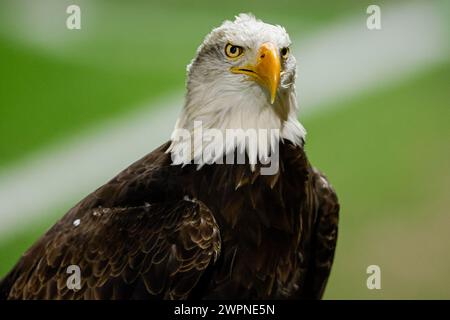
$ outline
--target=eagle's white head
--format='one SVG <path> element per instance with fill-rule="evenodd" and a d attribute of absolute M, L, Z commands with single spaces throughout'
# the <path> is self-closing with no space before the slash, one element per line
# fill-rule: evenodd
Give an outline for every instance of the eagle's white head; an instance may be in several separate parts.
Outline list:
<path fill-rule="evenodd" d="M 283 27 L 265 23 L 248 14 L 241 14 L 233 21 L 226 21 L 208 35 L 198 49 L 196 56 L 188 67 L 186 100 L 181 115 L 176 124 L 169 150 L 172 154 L 174 164 L 187 163 L 194 159 L 198 164 L 209 163 L 236 149 L 245 150 L 250 159 L 267 155 L 280 138 L 290 140 L 293 144 L 301 145 L 306 132 L 298 121 L 296 113 L 297 105 L 295 89 L 296 61 L 289 49 L 291 42 L 289 36 Z M 269 138 L 256 143 L 248 140 L 248 136 L 239 136 L 231 141 L 203 138 L 203 155 L 197 150 L 199 143 L 193 135 L 180 134 L 181 130 L 185 133 L 193 131 L 200 124 L 204 133 L 208 128 L 217 133 L 222 132 L 225 138 L 227 129 L 242 129 L 242 132 L 266 130 Z M 192 148 L 193 152 L 186 152 L 188 144 Z"/>

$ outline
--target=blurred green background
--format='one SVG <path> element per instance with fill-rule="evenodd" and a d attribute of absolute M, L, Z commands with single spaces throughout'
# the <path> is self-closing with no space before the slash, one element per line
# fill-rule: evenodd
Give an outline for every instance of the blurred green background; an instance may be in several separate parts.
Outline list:
<path fill-rule="evenodd" d="M 345 20 L 358 17 L 365 23 L 367 7 L 372 1 L 236 1 L 160 1 L 20 1 L 0 2 L 0 173 L 16 170 L 19 163 L 48 146 L 66 141 L 110 119 L 124 119 L 137 108 L 153 108 L 158 111 L 157 98 L 183 92 L 185 69 L 205 35 L 215 26 L 241 12 L 251 12 L 263 20 L 285 26 L 294 41 Z M 336 188 L 341 204 L 340 236 L 334 266 L 325 297 L 329 299 L 450 299 L 450 200 L 449 97 L 450 64 L 448 58 L 431 64 L 402 80 L 356 94 L 351 99 L 328 102 L 324 110 L 299 117 L 308 131 L 306 148 L 311 161 L 325 173 Z M 27 219 L 26 213 L 16 218 L 23 221 L 21 227 L 0 237 L 0 276 L 4 275 L 29 246 L 79 199 L 67 199 L 67 204 L 41 213 L 39 219 Z M 79 4 L 82 10 L 82 30 L 70 31 L 65 28 L 66 9 L 69 4 Z M 382 290 L 368 290 L 366 286 L 366 267 L 373 264 L 380 265 L 382 274 Z M 435 1 L 434 5 L 448 18 L 448 6 L 445 1 Z M 378 2 L 383 10 L 389 10 L 388 2 Z"/>

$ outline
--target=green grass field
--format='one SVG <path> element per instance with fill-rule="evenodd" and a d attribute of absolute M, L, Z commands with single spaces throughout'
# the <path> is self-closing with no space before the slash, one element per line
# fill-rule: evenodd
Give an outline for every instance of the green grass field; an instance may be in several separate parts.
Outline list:
<path fill-rule="evenodd" d="M 326 173 L 338 192 L 341 204 L 340 234 L 335 264 L 326 294 L 328 299 L 363 298 L 449 298 L 450 243 L 449 224 L 450 153 L 449 98 L 450 63 L 441 63 L 396 85 L 381 88 L 337 105 L 331 105 L 323 112 L 301 119 L 308 132 L 306 149 L 312 162 Z M 19 39 L 23 35 L 15 33 L 13 26 L 21 22 L 2 20 L 0 36 L 0 166 L 5 171 L 42 148 L 70 137 L 107 119 L 124 117 L 143 101 L 150 101 L 168 93 L 182 90 L 186 66 L 205 34 L 214 26 L 240 12 L 250 11 L 263 19 L 284 24 L 293 36 L 300 36 L 338 19 L 364 12 L 368 4 L 363 1 L 347 1 L 344 6 L 331 1 L 327 6 L 311 1 L 305 3 L 234 1 L 216 4 L 203 0 L 191 6 L 181 1 L 169 1 L 159 5 L 137 2 L 125 8 L 119 1 L 96 1 L 95 22 L 89 22 L 90 11 L 86 9 L 86 35 L 65 35 L 81 39 L 69 39 L 56 49 L 52 47 L 48 50 Z M 0 276 L 6 273 L 22 253 L 78 199 L 64 206 L 42 214 L 42 219 L 31 222 L 12 237 L 0 238 Z M 369 291 L 366 286 L 366 267 L 377 263 L 382 269 L 382 290 Z M 6 8 L 14 8 L 10 2 L 0 4 L 0 18 L 5 16 Z M 56 5 L 64 8 L 68 2 L 63 1 Z"/>
<path fill-rule="evenodd" d="M 108 118 L 123 116 L 139 103 L 175 90 L 182 90 L 185 79 L 185 69 L 205 35 L 225 19 L 231 19 L 240 12 L 250 12 L 267 21 L 280 22 L 294 35 L 307 33 L 325 22 L 331 23 L 339 17 L 366 10 L 366 2 L 352 1 L 345 5 L 330 4 L 324 7 L 312 1 L 294 5 L 285 0 L 276 2 L 233 1 L 224 2 L 200 1 L 192 5 L 183 1 L 147 2 L 138 1 L 128 6 L 118 1 L 98 1 L 82 3 L 83 24 L 80 32 L 62 29 L 64 41 L 59 41 L 57 45 L 49 45 L 54 55 L 50 55 L 45 51 L 16 42 L 14 35 L 21 20 L 15 19 L 10 0 L 0 5 L 0 18 L 4 18 L 2 32 L 10 37 L 0 36 L 0 69 L 2 75 L 0 79 L 0 151 L 0 166 L 4 167 L 40 148 Z M 54 16 L 55 24 L 48 28 L 51 34 L 53 27 L 65 27 L 65 9 L 72 1 L 43 1 L 60 14 Z M 38 19 L 32 24 L 40 25 Z M 91 10 L 96 15 L 91 17 Z"/>

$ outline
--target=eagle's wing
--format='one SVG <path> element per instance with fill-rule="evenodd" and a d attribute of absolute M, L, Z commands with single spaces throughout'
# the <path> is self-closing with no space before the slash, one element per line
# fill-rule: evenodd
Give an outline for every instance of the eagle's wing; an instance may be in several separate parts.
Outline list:
<path fill-rule="evenodd" d="M 324 175 L 314 168 L 311 168 L 311 182 L 309 192 L 310 204 L 314 203 L 311 207 L 315 209 L 316 213 L 316 218 L 312 236 L 311 249 L 311 256 L 306 283 L 306 289 L 304 292 L 305 298 L 320 299 L 323 295 L 332 266 L 337 241 L 339 210 L 340 206 L 335 192 L 332 186 Z"/>
<path fill-rule="evenodd" d="M 187 298 L 196 285 L 207 266 L 216 260 L 220 252 L 221 241 L 218 227 L 209 209 L 201 201 L 180 200 L 170 202 L 168 201 L 127 208 L 115 207 L 90 209 L 77 218 L 78 214 L 71 211 L 24 255 L 0 286 L 3 295 L 11 299 L 126 299 L 161 298 L 170 299 Z M 68 288 L 67 281 L 72 274 L 67 272 L 70 265 L 79 266 L 81 275 L 81 289 L 73 290 Z"/>

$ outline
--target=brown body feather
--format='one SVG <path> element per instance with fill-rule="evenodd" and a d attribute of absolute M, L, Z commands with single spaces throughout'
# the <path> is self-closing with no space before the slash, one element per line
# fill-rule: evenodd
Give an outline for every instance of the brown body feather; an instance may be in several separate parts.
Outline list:
<path fill-rule="evenodd" d="M 331 267 L 336 243 L 339 206 L 335 193 L 325 178 L 310 165 L 302 148 L 283 142 L 280 146 L 280 171 L 274 176 L 261 175 L 258 166 L 253 172 L 248 165 L 205 165 L 198 171 L 195 165 L 173 166 L 165 144 L 129 167 L 112 180 L 85 198 L 73 208 L 34 245 L 25 254 L 0 284 L 0 298 L 19 299 L 213 299 L 239 298 L 264 299 L 321 298 Z M 81 270 L 81 289 L 76 291 L 66 288 L 68 265 L 78 265 Z M 81 220 L 78 226 L 73 223 L 77 219 Z"/>

